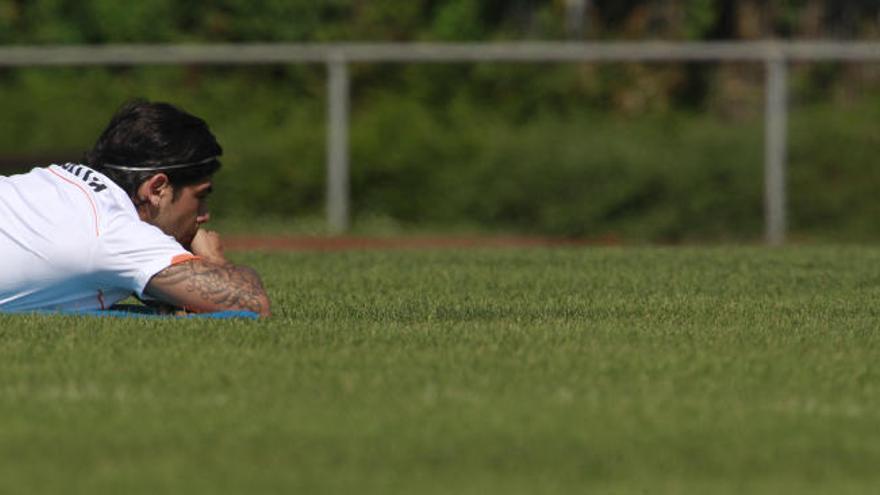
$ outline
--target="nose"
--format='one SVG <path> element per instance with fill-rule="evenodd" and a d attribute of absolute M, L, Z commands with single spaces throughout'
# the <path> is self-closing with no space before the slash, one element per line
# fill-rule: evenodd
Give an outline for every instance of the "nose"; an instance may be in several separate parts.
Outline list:
<path fill-rule="evenodd" d="M 206 223 L 210 220 L 210 214 L 208 211 L 197 216 L 196 221 L 199 225 Z"/>

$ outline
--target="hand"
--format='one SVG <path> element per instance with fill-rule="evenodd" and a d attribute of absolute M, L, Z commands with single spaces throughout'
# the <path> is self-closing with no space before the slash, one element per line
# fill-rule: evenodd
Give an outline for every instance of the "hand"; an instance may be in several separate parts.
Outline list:
<path fill-rule="evenodd" d="M 228 263 L 224 256 L 222 244 L 220 236 L 217 232 L 199 228 L 194 237 L 191 244 L 191 249 L 193 254 L 200 257 L 206 261 L 217 264 L 224 265 Z"/>

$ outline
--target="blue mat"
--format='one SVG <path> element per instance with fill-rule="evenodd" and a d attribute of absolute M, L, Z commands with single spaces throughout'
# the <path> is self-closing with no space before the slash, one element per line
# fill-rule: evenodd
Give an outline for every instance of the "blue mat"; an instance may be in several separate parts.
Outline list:
<path fill-rule="evenodd" d="M 61 315 L 82 316 L 128 318 L 149 318 L 172 319 L 258 319 L 260 315 L 254 312 L 233 310 L 207 313 L 194 313 L 183 315 L 164 314 L 153 308 L 147 306 L 135 305 L 117 305 L 108 310 L 68 311 L 53 311 L 45 310 L 21 313 L 48 315 Z"/>
<path fill-rule="evenodd" d="M 104 317 L 129 318 L 152 318 L 175 319 L 259 319 L 259 314 L 248 311 L 226 311 L 207 313 L 195 313 L 183 315 L 175 315 L 152 313 L 135 313 L 126 311 L 114 310 L 95 310 L 95 311 L 62 313 L 65 314 Z"/>

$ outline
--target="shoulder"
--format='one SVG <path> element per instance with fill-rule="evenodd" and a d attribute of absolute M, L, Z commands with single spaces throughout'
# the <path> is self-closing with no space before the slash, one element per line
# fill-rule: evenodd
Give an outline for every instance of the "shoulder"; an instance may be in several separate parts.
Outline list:
<path fill-rule="evenodd" d="M 75 182 L 87 188 L 96 194 L 101 193 L 109 189 L 108 183 L 116 186 L 109 178 L 85 165 L 73 163 L 68 163 L 61 165 L 52 165 L 47 168 L 48 171 L 62 178 L 62 180 L 71 180 L 75 179 Z"/>
<path fill-rule="evenodd" d="M 15 231 L 18 237 L 39 237 L 45 240 L 41 243 L 58 244 L 68 248 L 79 240 L 90 242 L 101 234 L 101 219 L 100 202 L 95 194 L 95 189 L 101 189 L 102 183 L 93 182 L 92 174 L 84 175 L 82 170 L 74 170 L 72 166 L 51 165 L 33 169 L 29 172 L 4 179 L 3 183 L 4 189 L 0 203 L 7 211 L 16 212 L 10 218 L 3 218 L 7 228 Z"/>
<path fill-rule="evenodd" d="M 61 165 L 52 165 L 45 169 L 62 180 L 82 189 L 101 203 L 109 205 L 117 205 L 134 212 L 133 204 L 124 191 L 109 178 L 103 174 L 83 164 L 68 163 Z"/>
<path fill-rule="evenodd" d="M 87 196 L 93 207 L 103 231 L 117 223 L 140 222 L 137 213 L 131 200 L 124 191 L 109 178 L 103 174 L 83 164 L 68 163 L 61 165 L 54 165 L 47 167 L 47 171 L 63 181 L 78 189 Z"/>

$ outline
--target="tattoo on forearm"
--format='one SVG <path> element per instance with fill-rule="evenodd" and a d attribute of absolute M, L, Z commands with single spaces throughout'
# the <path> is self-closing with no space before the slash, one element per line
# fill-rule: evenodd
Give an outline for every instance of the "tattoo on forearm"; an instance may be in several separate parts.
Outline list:
<path fill-rule="evenodd" d="M 153 280 L 165 286 L 171 286 L 181 284 L 187 292 L 195 293 L 203 299 L 212 303 L 226 307 L 242 309 L 259 313 L 265 308 L 262 301 L 265 296 L 265 292 L 259 277 L 254 270 L 247 267 L 234 265 L 218 265 L 194 262 L 184 262 L 167 268 L 154 276 Z"/>

